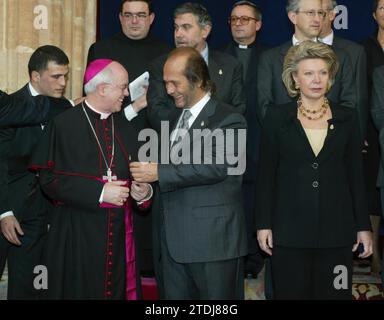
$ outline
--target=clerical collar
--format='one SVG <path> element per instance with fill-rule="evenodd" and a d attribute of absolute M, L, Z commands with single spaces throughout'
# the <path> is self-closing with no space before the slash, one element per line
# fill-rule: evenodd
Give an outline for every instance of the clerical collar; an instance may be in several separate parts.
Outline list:
<path fill-rule="evenodd" d="M 208 49 L 208 44 L 206 43 L 205 47 L 200 53 L 201 55 L 204 59 L 207 65 L 208 65 L 209 52 Z"/>
<path fill-rule="evenodd" d="M 32 96 L 36 96 L 41 94 L 37 92 L 34 88 L 30 82 L 28 83 L 29 89 L 29 90 Z"/>
<path fill-rule="evenodd" d="M 248 45 L 238 44 L 238 47 L 241 49 L 248 49 Z"/>
<path fill-rule="evenodd" d="M 298 45 L 303 41 L 298 40 L 295 35 L 295 33 L 292 38 L 292 42 L 294 46 Z M 315 36 L 312 40 L 312 41 L 317 42 L 318 42 L 317 36 L 316 38 Z"/>
<path fill-rule="evenodd" d="M 96 113 L 100 115 L 100 118 L 101 120 L 106 119 L 111 115 L 111 113 L 107 113 L 101 112 L 97 110 L 93 107 L 91 106 L 89 102 L 85 100 L 85 102 L 88 108 L 89 108 Z"/>
<path fill-rule="evenodd" d="M 331 33 L 325 37 L 323 38 L 319 38 L 319 41 L 325 44 L 332 46 L 334 39 L 334 33 L 332 29 L 331 32 Z"/>

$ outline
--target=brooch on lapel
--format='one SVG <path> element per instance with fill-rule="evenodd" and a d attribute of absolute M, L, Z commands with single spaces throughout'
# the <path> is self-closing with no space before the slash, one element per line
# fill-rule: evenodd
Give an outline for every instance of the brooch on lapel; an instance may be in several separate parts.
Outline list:
<path fill-rule="evenodd" d="M 332 123 L 330 126 L 330 130 L 333 130 L 334 129 L 334 125 Z"/>
<path fill-rule="evenodd" d="M 219 75 L 223 75 L 223 73 L 222 69 L 219 69 L 219 73 L 218 71 Z"/>

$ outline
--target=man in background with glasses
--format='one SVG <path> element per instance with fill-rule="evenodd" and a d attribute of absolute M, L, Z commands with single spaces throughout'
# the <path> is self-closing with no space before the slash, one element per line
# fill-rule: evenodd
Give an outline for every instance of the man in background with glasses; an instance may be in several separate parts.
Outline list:
<path fill-rule="evenodd" d="M 258 61 L 261 53 L 267 49 L 265 46 L 257 42 L 257 34 L 262 26 L 262 14 L 260 8 L 252 2 L 248 1 L 238 1 L 233 5 L 230 17 L 228 19 L 233 39 L 226 47 L 225 51 L 239 60 L 243 67 L 243 77 L 246 96 L 246 111 L 245 116 L 248 124 L 247 137 L 247 168 L 244 176 L 242 189 L 244 201 L 244 208 L 247 221 L 247 230 L 248 254 L 245 259 L 245 277 L 250 278 L 256 278 L 264 264 L 263 257 L 260 253 L 254 228 L 255 192 L 257 160 L 260 131 L 260 127 L 257 121 L 257 73 Z"/>
<path fill-rule="evenodd" d="M 360 45 L 352 41 L 336 36 L 335 35 L 332 29 L 332 24 L 336 17 L 336 13 L 337 1 L 333 0 L 322 0 L 322 7 L 326 14 L 326 16 L 323 22 L 319 38 L 320 41 L 330 46 L 334 49 L 337 48 L 345 51 L 350 59 L 353 70 L 353 76 L 355 83 L 357 100 L 356 105 L 358 112 L 361 136 L 363 139 L 365 136 L 367 119 L 368 115 L 368 110 L 367 71 L 367 66 L 366 55 L 363 46 Z"/>
<path fill-rule="evenodd" d="M 125 69 L 129 71 L 131 82 L 148 70 L 150 61 L 163 54 L 168 53 L 170 49 L 167 44 L 161 42 L 150 34 L 150 28 L 155 18 L 151 0 L 122 0 L 119 16 L 122 31 L 111 38 L 104 39 L 95 43 L 90 47 L 88 55 L 88 63 L 96 59 L 103 58 L 111 59 L 118 62 L 123 65 Z M 151 213 L 136 215 L 137 245 L 138 256 L 141 272 L 143 276 L 153 276 L 152 246 L 151 231 Z M 150 127 L 147 118 L 147 104 L 146 89 L 144 94 L 132 102 L 129 97 L 125 98 L 123 105 L 123 112 L 126 118 L 135 126 L 138 131 Z"/>
<path fill-rule="evenodd" d="M 121 63 L 130 73 L 131 82 L 148 70 L 148 66 L 150 61 L 163 54 L 168 53 L 170 48 L 164 43 L 153 37 L 150 33 L 150 28 L 155 18 L 152 2 L 151 0 L 122 0 L 119 16 L 122 31 L 110 38 L 103 39 L 91 45 L 88 54 L 88 63 L 96 59 L 108 58 Z M 126 98 L 124 105 L 125 106 L 124 113 L 127 119 L 139 130 L 149 127 L 145 116 L 147 103 L 146 94 L 144 94 L 133 102 Z"/>
<path fill-rule="evenodd" d="M 288 0 L 286 8 L 289 19 L 294 27 L 294 33 L 291 40 L 275 48 L 268 50 L 261 55 L 258 70 L 258 117 L 261 124 L 269 106 L 274 105 L 287 103 L 293 100 L 288 95 L 288 94 L 281 77 L 284 58 L 289 49 L 292 45 L 296 45 L 305 40 L 310 40 L 317 41 L 327 13 L 322 8 L 322 0 Z M 353 71 L 350 60 L 347 54 L 344 50 L 337 48 L 333 48 L 337 56 L 340 63 L 340 67 L 336 77 L 335 82 L 327 96 L 330 100 L 337 104 L 355 108 L 356 106 L 356 94 Z"/>
<path fill-rule="evenodd" d="M 228 54 L 210 49 L 207 43 L 207 39 L 212 29 L 212 19 L 206 8 L 200 4 L 195 2 L 187 2 L 177 6 L 174 12 L 174 39 L 176 47 L 191 47 L 200 52 L 208 66 L 211 78 L 217 88 L 216 98 L 220 101 L 228 104 L 235 108 L 237 112 L 244 114 L 246 108 L 243 88 L 242 69 L 240 62 L 235 59 Z M 152 63 L 152 70 L 148 95 L 148 114 L 149 120 L 153 128 L 160 131 L 160 121 L 168 121 L 177 115 L 177 109 L 173 101 L 167 94 L 163 81 L 163 67 L 167 57 L 164 55 Z"/>

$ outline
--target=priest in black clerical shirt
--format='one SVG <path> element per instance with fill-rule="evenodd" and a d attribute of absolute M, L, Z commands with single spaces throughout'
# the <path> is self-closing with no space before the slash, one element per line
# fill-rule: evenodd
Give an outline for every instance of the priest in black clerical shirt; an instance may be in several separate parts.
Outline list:
<path fill-rule="evenodd" d="M 263 267 L 263 259 L 259 251 L 254 226 L 254 222 L 256 173 L 260 133 L 260 127 L 258 122 L 256 113 L 257 107 L 257 70 L 259 55 L 267 48 L 256 41 L 258 32 L 262 26 L 262 14 L 260 8 L 250 1 L 238 1 L 233 5 L 230 17 L 228 19 L 231 29 L 233 40 L 226 46 L 225 51 L 239 60 L 243 67 L 243 76 L 246 95 L 246 111 L 245 116 L 248 124 L 247 137 L 247 168 L 244 176 L 243 183 L 244 209 L 246 214 L 247 222 L 248 248 L 250 253 L 246 256 L 245 263 L 245 276 L 256 277 Z"/>
<path fill-rule="evenodd" d="M 96 59 L 108 58 L 121 63 L 129 73 L 131 82 L 149 69 L 149 63 L 157 57 L 170 51 L 169 46 L 160 41 L 150 34 L 150 28 L 155 18 L 151 0 L 127 0 L 122 2 L 119 17 L 122 31 L 110 38 L 103 39 L 92 44 L 88 53 L 88 63 Z M 130 98 L 125 99 L 123 106 L 126 117 L 139 130 L 149 127 L 146 115 L 146 105 L 147 107 L 146 94 L 135 101 L 130 101 Z"/>

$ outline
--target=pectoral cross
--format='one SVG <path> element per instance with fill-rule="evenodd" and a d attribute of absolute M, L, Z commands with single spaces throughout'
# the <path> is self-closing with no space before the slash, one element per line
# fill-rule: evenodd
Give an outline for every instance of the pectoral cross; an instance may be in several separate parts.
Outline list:
<path fill-rule="evenodd" d="M 116 175 L 112 176 L 112 171 L 109 167 L 107 171 L 107 176 L 103 176 L 103 178 L 102 176 L 103 180 L 107 180 L 108 182 L 112 182 L 113 180 L 117 180 L 117 176 Z"/>

